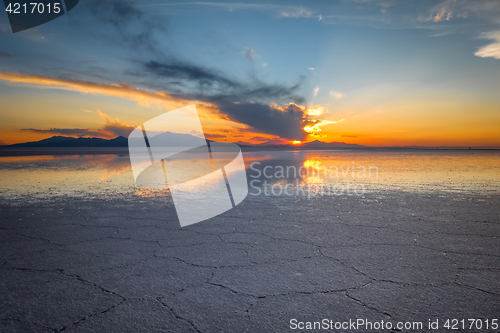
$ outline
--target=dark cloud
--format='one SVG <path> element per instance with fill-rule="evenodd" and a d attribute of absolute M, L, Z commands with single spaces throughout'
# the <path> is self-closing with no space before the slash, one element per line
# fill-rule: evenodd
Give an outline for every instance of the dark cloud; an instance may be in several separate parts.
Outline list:
<path fill-rule="evenodd" d="M 155 32 L 165 33 L 167 30 L 167 19 L 148 15 L 147 18 L 144 12 L 136 2 L 128 0 L 87 0 L 80 6 L 92 16 L 89 21 L 95 23 L 95 27 L 99 36 L 105 36 L 114 43 L 122 44 L 124 46 L 137 52 L 142 51 L 150 52 L 157 55 L 162 53 L 157 48 L 158 43 L 154 39 Z M 86 32 L 90 29 L 88 21 L 85 24 Z"/>
<path fill-rule="evenodd" d="M 291 104 L 280 110 L 266 104 L 254 103 L 244 103 L 222 102 L 218 104 L 220 111 L 235 121 L 246 124 L 260 132 L 268 134 L 277 135 L 283 138 L 298 140 L 304 140 L 306 133 L 301 129 L 308 123 L 304 116 L 303 111 L 295 105 Z"/>
<path fill-rule="evenodd" d="M 170 79 L 182 79 L 195 82 L 201 85 L 213 84 L 233 88 L 237 88 L 240 84 L 219 74 L 214 71 L 190 64 L 178 62 L 165 62 L 161 63 L 156 61 L 149 61 L 144 64 L 145 69 L 154 75 Z"/>
<path fill-rule="evenodd" d="M 304 125 L 304 111 L 291 103 L 302 104 L 306 99 L 296 94 L 305 77 L 300 77 L 298 83 L 290 86 L 279 84 L 268 84 L 254 78 L 244 83 L 238 80 L 230 78 L 223 73 L 208 68 L 171 60 L 165 60 L 161 62 L 154 60 L 143 63 L 143 68 L 154 76 L 162 79 L 180 81 L 184 82 L 185 90 L 174 92 L 169 85 L 165 88 L 175 97 L 188 100 L 197 100 L 211 103 L 217 106 L 221 112 L 230 119 L 247 125 L 258 131 L 291 139 L 303 139 L 306 133 L 302 129 Z M 274 104 L 288 104 L 283 111 L 270 106 Z"/>
<path fill-rule="evenodd" d="M 0 58 L 5 57 L 12 57 L 13 55 L 8 53 L 2 52 L 0 52 Z"/>
<path fill-rule="evenodd" d="M 165 79 L 166 89 L 175 97 L 188 100 L 197 100 L 211 103 L 217 106 L 221 112 L 230 119 L 250 126 L 257 131 L 290 139 L 303 139 L 306 134 L 302 129 L 305 125 L 304 113 L 302 109 L 290 103 L 303 104 L 306 100 L 297 93 L 305 77 L 300 77 L 298 83 L 288 86 L 280 84 L 268 84 L 253 77 L 247 83 L 229 77 L 223 73 L 215 70 L 179 61 L 172 60 L 156 61 L 152 60 L 142 64 L 145 70 L 157 78 Z M 168 80 L 180 81 L 184 83 L 183 88 L 175 87 L 183 91 L 172 89 L 171 84 Z M 270 106 L 274 104 L 287 104 L 283 111 Z"/>
<path fill-rule="evenodd" d="M 109 38 L 110 42 L 118 44 L 125 49 L 135 53 L 129 60 L 138 67 L 125 71 L 120 74 L 141 81 L 134 84 L 156 90 L 167 90 L 174 97 L 211 103 L 218 106 L 219 110 L 230 119 L 247 125 L 258 131 L 287 138 L 302 139 L 305 134 L 302 128 L 304 126 L 303 111 L 286 108 L 284 112 L 269 106 L 272 104 L 287 105 L 291 102 L 299 104 L 305 103 L 305 99 L 297 94 L 304 79 L 300 76 L 298 81 L 288 84 L 262 82 L 257 76 L 252 74 L 246 78 L 239 78 L 216 69 L 190 62 L 172 55 L 169 50 L 163 51 L 161 41 L 168 32 L 165 16 L 153 15 L 139 3 L 128 0 L 87 0 L 83 6 L 91 18 L 85 23 L 96 22 L 93 26 L 84 29 L 90 29 L 100 37 Z M 118 127 L 114 128 L 110 126 L 98 130 L 109 134 L 120 135 L 128 134 L 129 129 Z M 241 55 L 253 61 L 256 56 L 253 49 L 247 47 Z M 83 128 L 80 132 L 67 135 L 87 135 Z M 95 67 L 95 72 L 104 73 Z"/>
<path fill-rule="evenodd" d="M 286 103 L 293 102 L 299 104 L 306 102 L 303 97 L 296 95 L 296 92 L 300 86 L 301 82 L 289 87 L 277 84 L 270 85 L 260 82 L 256 82 L 251 86 L 232 93 L 215 95 L 209 98 L 212 102 L 216 103 L 219 101 L 231 101 L 235 102 L 252 101 L 258 101 L 272 103 Z"/>
<path fill-rule="evenodd" d="M 175 57 L 161 48 L 160 37 L 168 33 L 163 16 L 152 15 L 137 3 L 129 0 L 88 0 L 84 6 L 99 22 L 99 27 L 105 26 L 109 29 L 104 31 L 113 41 L 134 52 L 131 62 L 139 66 L 136 70 L 127 70 L 124 74 L 140 81 L 142 86 L 147 86 L 151 89 L 169 91 L 174 97 L 211 103 L 218 106 L 219 110 L 230 119 L 247 125 L 258 131 L 289 138 L 302 139 L 305 134 L 302 129 L 304 122 L 302 110 L 288 107 L 284 112 L 270 106 L 271 104 L 286 105 L 292 102 L 302 105 L 306 100 L 297 93 L 305 77 L 299 77 L 298 81 L 291 84 L 269 83 L 259 80 L 255 74 L 245 79 L 238 78 L 213 68 L 210 68 Z M 129 129 L 115 128 L 103 128 L 102 131 L 122 135 Z M 245 47 L 243 56 L 254 61 L 256 56 L 253 49 Z"/>
<path fill-rule="evenodd" d="M 287 104 L 290 102 L 299 103 L 304 103 L 306 99 L 296 94 L 305 77 L 299 77 L 298 83 L 291 86 L 287 86 L 280 84 L 268 84 L 255 78 L 250 79 L 247 83 L 229 77 L 219 71 L 175 60 L 170 60 L 156 61 L 153 60 L 142 63 L 142 68 L 148 73 L 152 74 L 155 78 L 164 79 L 167 86 L 164 88 L 180 98 L 200 100 L 217 104 L 221 102 L 229 101 L 234 102 L 251 102 Z"/>
<path fill-rule="evenodd" d="M 126 0 L 122 1 L 118 0 L 87 0 L 85 3 L 87 9 L 99 18 L 106 19 L 105 23 L 112 25 L 118 28 L 122 28 L 135 20 L 141 19 L 144 13 L 131 1 Z"/>

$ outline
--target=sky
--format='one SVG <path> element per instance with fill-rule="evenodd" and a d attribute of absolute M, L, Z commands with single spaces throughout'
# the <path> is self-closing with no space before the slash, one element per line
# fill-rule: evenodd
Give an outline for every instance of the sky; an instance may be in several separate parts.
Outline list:
<path fill-rule="evenodd" d="M 450 0 L 438 1 L 416 0 L 364 0 L 225 2 L 80 0 L 79 4 L 67 14 L 37 27 L 13 34 L 5 11 L 0 14 L 0 145 L 44 139 L 55 135 L 113 138 L 119 135 L 127 136 L 135 127 L 156 116 L 195 103 L 207 139 L 245 144 L 285 143 L 314 141 L 355 143 L 370 146 L 443 146 L 500 147 L 500 0 Z"/>

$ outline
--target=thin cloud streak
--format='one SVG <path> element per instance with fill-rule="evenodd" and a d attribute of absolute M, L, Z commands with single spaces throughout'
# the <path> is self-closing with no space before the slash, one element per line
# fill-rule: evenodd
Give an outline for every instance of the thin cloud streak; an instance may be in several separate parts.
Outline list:
<path fill-rule="evenodd" d="M 337 91 L 331 91 L 330 90 L 329 95 L 337 99 L 340 99 L 344 97 L 345 96 L 341 93 Z"/>
<path fill-rule="evenodd" d="M 495 31 L 497 32 L 483 33 L 480 37 L 480 38 L 489 39 L 496 41 L 492 43 L 485 46 L 484 46 L 477 51 L 474 55 L 482 58 L 491 57 L 496 59 L 500 59 L 500 31 Z"/>
<path fill-rule="evenodd" d="M 101 119 L 105 120 L 106 124 L 102 128 L 98 129 L 69 128 L 55 128 L 45 129 L 25 128 L 20 130 L 36 133 L 59 134 L 64 136 L 77 137 L 94 137 L 106 139 L 111 139 L 120 136 L 127 137 L 135 127 L 128 125 L 123 122 L 120 122 L 118 118 L 112 120 L 110 116 L 98 110 L 94 111 L 86 110 L 82 110 L 86 112 L 98 115 Z"/>
<path fill-rule="evenodd" d="M 171 79 L 184 79 L 198 82 L 199 84 L 206 85 L 210 85 L 215 84 L 233 88 L 234 87 L 238 87 L 240 84 L 223 76 L 223 75 L 217 73 L 195 65 L 174 61 L 160 63 L 156 61 L 150 61 L 143 64 L 146 70 L 153 74 Z"/>
<path fill-rule="evenodd" d="M 137 102 L 140 106 L 150 106 L 153 104 L 173 109 L 184 106 L 193 101 L 188 101 L 174 97 L 169 93 L 164 91 L 156 92 L 137 88 L 131 85 L 125 83 L 115 84 L 107 84 L 69 79 L 52 78 L 47 76 L 22 74 L 17 73 L 4 72 L 0 74 L 0 80 L 16 83 L 33 84 L 41 88 L 69 90 L 84 93 L 99 94 L 127 99 Z"/>

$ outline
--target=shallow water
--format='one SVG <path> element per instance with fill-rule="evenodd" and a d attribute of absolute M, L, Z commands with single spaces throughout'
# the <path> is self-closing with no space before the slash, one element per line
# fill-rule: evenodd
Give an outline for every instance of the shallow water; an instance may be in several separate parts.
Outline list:
<path fill-rule="evenodd" d="M 458 192 L 476 194 L 500 194 L 500 151 L 448 150 L 385 150 L 355 151 L 309 150 L 307 151 L 253 151 L 244 153 L 248 179 L 250 184 L 249 193 L 254 196 L 260 188 L 260 194 L 284 195 L 285 186 L 290 195 L 303 195 L 297 189 L 302 188 L 309 198 L 319 195 L 339 195 L 351 193 L 358 195 L 368 192 L 399 190 L 421 192 Z M 1 179 L 0 196 L 5 199 L 15 199 L 32 200 L 62 197 L 164 196 L 169 194 L 167 189 L 154 190 L 135 186 L 128 155 L 109 155 L 24 156 L 0 157 L 0 175 Z"/>

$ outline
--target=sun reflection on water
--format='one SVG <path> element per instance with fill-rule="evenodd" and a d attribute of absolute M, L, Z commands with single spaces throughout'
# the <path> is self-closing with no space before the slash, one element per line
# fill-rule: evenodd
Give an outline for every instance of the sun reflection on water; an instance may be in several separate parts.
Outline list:
<path fill-rule="evenodd" d="M 249 181 L 253 180 L 257 169 L 261 171 L 268 166 L 273 177 L 267 180 L 271 183 L 292 183 L 296 185 L 328 183 L 332 184 L 349 182 L 364 185 L 369 191 L 392 190 L 421 191 L 479 191 L 487 193 L 500 193 L 500 151 L 343 151 L 300 150 L 296 151 L 256 151 L 243 153 Z M 0 157 L 0 175 L 2 182 L 0 189 L 0 198 L 45 198 L 65 196 L 88 196 L 107 197 L 115 195 L 132 195 L 146 197 L 169 195 L 168 188 L 158 189 L 136 188 L 132 174 L 128 155 L 99 155 L 33 156 Z M 274 177 L 278 166 L 284 169 L 295 168 L 296 173 L 284 178 Z"/>

